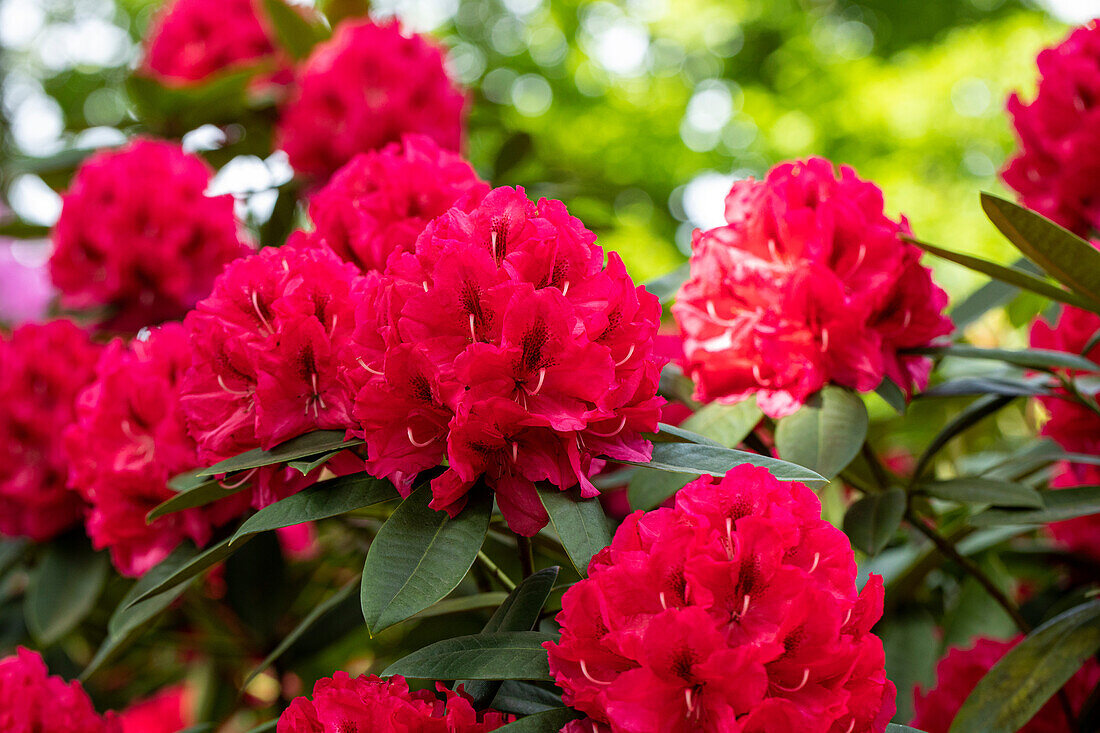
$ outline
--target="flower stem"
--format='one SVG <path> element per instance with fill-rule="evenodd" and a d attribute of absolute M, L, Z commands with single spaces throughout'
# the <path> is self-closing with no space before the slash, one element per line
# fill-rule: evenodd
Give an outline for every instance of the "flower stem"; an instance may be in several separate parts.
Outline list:
<path fill-rule="evenodd" d="M 517 548 L 522 571 L 523 578 L 525 579 L 533 574 L 534 570 L 533 553 L 531 538 L 516 534 Z"/>
<path fill-rule="evenodd" d="M 477 554 L 477 558 L 482 564 L 509 592 L 516 588 L 516 583 L 509 578 L 483 551 L 479 550 Z"/>

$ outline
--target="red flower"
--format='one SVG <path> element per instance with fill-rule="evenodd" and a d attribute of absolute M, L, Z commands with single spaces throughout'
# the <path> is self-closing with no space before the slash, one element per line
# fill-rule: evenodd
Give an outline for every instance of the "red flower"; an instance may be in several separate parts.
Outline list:
<path fill-rule="evenodd" d="M 281 66 L 288 66 L 288 60 L 277 50 L 266 18 L 258 12 L 258 0 L 173 0 L 160 11 L 146 39 L 144 68 L 164 82 L 181 86 L 201 81 L 212 75 L 265 60 Z M 286 72 L 274 78 L 283 84 L 290 81 L 291 73 Z"/>
<path fill-rule="evenodd" d="M 205 506 L 167 515 L 147 524 L 148 512 L 175 494 L 166 484 L 171 477 L 199 466 L 195 443 L 188 435 L 179 402 L 179 384 L 191 361 L 187 332 L 180 324 L 167 324 L 128 346 L 118 339 L 110 344 L 100 359 L 95 381 L 78 397 L 76 413 L 77 421 L 63 432 L 70 467 L 70 483 L 90 506 L 85 525 L 96 549 L 109 548 L 114 565 L 124 576 L 139 577 L 167 556 L 185 537 L 201 547 L 210 540 L 213 528 L 241 514 L 248 507 L 248 495 L 240 494 Z"/>
<path fill-rule="evenodd" d="M 41 325 L 27 324 L 15 330 L 9 340 L 0 340 L 0 461 L 0 535 L 29 537 L 36 541 L 46 541 L 78 522 L 83 506 L 79 497 L 66 488 L 68 468 L 60 434 L 74 419 L 76 395 L 95 377 L 95 364 L 101 349 L 91 343 L 87 334 L 69 321 L 60 320 Z"/>
<path fill-rule="evenodd" d="M 279 720 L 276 733 L 329 733 L 335 731 L 370 731 L 376 733 L 480 733 L 495 730 L 514 719 L 510 716 L 490 710 L 480 713 L 475 711 L 466 697 L 437 684 L 441 699 L 427 690 L 410 692 L 404 677 L 396 676 L 383 680 L 374 675 L 351 678 L 345 672 L 336 672 L 332 678 L 323 678 L 314 685 L 312 700 L 306 697 L 295 698 Z"/>
<path fill-rule="evenodd" d="M 355 320 L 352 294 L 361 278 L 353 265 L 340 261 L 331 251 L 308 246 L 299 231 L 285 247 L 270 248 L 230 264 L 216 282 L 212 294 L 187 315 L 186 324 L 191 336 L 192 363 L 181 383 L 181 404 L 192 436 L 196 440 L 201 461 L 215 462 L 257 447 L 267 449 L 300 435 L 320 429 L 346 429 L 355 426 L 350 414 L 352 397 L 343 380 L 343 356 L 350 343 Z M 253 505 L 263 506 L 307 486 L 315 480 L 286 467 L 265 467 L 242 479 L 256 483 Z"/>
<path fill-rule="evenodd" d="M 195 723 L 190 710 L 192 704 L 190 700 L 191 696 L 186 688 L 180 685 L 162 691 L 149 698 L 132 704 L 117 716 L 121 727 L 121 733 L 177 733 Z"/>
<path fill-rule="evenodd" d="M 803 484 L 778 481 L 767 470 L 743 464 L 722 478 L 702 477 L 678 492 L 675 508 L 629 515 L 610 545 L 591 560 L 588 577 L 566 592 L 558 619 L 563 631 L 560 643 L 547 642 L 551 672 L 563 690 L 565 702 L 618 732 L 729 731 L 853 733 L 884 730 L 894 711 L 894 687 L 885 677 L 882 642 L 868 631 L 882 614 L 883 588 L 877 575 L 857 594 L 855 562 L 846 536 L 820 518 L 820 503 Z"/>
<path fill-rule="evenodd" d="M 318 45 L 300 71 L 298 89 L 283 111 L 276 132 L 278 148 L 285 150 L 296 172 L 322 181 L 358 154 L 379 149 L 409 133 L 424 134 L 446 149 L 458 150 L 462 137 L 465 96 L 446 75 L 441 49 L 421 35 L 404 35 L 396 21 L 380 24 L 365 20 L 339 24 L 332 38 Z"/>
<path fill-rule="evenodd" d="M 1051 416 L 1043 425 L 1041 432 L 1052 439 L 1068 452 L 1100 456 L 1100 417 L 1085 407 L 1060 396 L 1039 398 Z M 1100 330 L 1100 315 L 1070 306 L 1064 306 L 1061 314 L 1053 326 L 1038 319 L 1031 328 L 1031 346 L 1038 348 L 1051 349 L 1081 354 L 1093 335 Z M 1057 542 L 1071 551 L 1083 554 L 1100 561 L 1100 513 L 1053 523 L 1047 526 Z M 1100 484 L 1100 465 L 1061 462 L 1051 483 L 1053 488 L 1060 488 Z M 1100 363 L 1100 347 L 1095 347 L 1085 356 Z"/>
<path fill-rule="evenodd" d="M 115 329 L 131 330 L 181 316 L 206 294 L 226 263 L 248 252 L 233 212 L 233 199 L 229 195 L 210 197 L 205 194 L 213 172 L 202 159 L 184 152 L 176 143 L 140 138 L 119 149 L 95 153 L 80 166 L 63 198 L 62 212 L 52 234 L 56 248 L 50 260 L 50 274 L 67 307 L 78 309 L 109 307 L 115 311 L 108 326 Z"/>
<path fill-rule="evenodd" d="M 929 360 L 897 353 L 900 349 L 924 345 L 952 330 L 951 321 L 942 315 L 948 296 L 932 282 L 930 272 L 919 264 L 920 250 L 901 239 L 909 227 L 885 217 L 880 189 L 858 178 L 852 169 L 841 166 L 839 179 L 828 160 L 815 158 L 774 167 L 763 181 L 746 180 L 735 183 L 726 200 L 726 226 L 695 234 L 690 278 L 681 289 L 673 312 L 684 335 L 684 369 L 695 381 L 698 400 L 736 402 L 756 394 L 762 409 L 773 418 L 793 413 L 808 397 L 830 381 L 862 391 L 872 391 L 887 375 L 908 392 L 927 383 Z"/>
<path fill-rule="evenodd" d="M 911 725 L 929 733 L 946 733 L 965 700 L 984 676 L 1003 656 L 1024 637 L 1020 636 L 1010 641 L 1002 641 L 984 638 L 978 639 L 971 649 L 952 648 L 937 666 L 937 686 L 929 691 L 914 690 L 915 716 Z M 1091 658 L 1086 664 L 1063 688 L 1073 710 L 1078 713 L 1100 679 L 1100 664 Z M 1018 733 L 1062 733 L 1071 729 L 1061 705 L 1056 699 L 1051 699 Z"/>
<path fill-rule="evenodd" d="M 1040 78 L 1037 97 L 1027 105 L 1015 94 L 1008 100 L 1008 110 L 1012 115 L 1019 143 L 1019 151 L 1002 172 L 1003 181 L 1017 191 L 1023 204 L 1082 236 L 1100 228 L 1100 198 L 1097 194 L 1095 182 L 1100 173 L 1100 26 L 1094 22 L 1075 30 L 1059 45 L 1042 51 L 1037 59 Z"/>
<path fill-rule="evenodd" d="M 533 484 L 543 480 L 565 490 L 579 484 L 585 497 L 598 493 L 587 477 L 600 455 L 646 461 L 651 447 L 641 434 L 655 429 L 662 400 L 655 396 L 661 360 L 652 350 L 661 311 L 656 299 L 632 283 L 616 253 L 610 253 L 606 269 L 594 236 L 557 201 L 528 202 L 522 189 L 500 188 L 481 198 L 474 194 L 433 222 L 418 239 L 414 253 L 391 256 L 384 278 L 373 284 L 370 302 L 361 308 L 346 380 L 358 392 L 353 409 L 368 445 L 368 472 L 389 478 L 406 494 L 416 473 L 448 459 L 449 469 L 433 482 L 433 507 L 455 515 L 464 506 L 468 491 L 481 479 L 496 491 L 497 501 L 512 530 L 530 536 L 549 521 Z"/>
<path fill-rule="evenodd" d="M 50 675 L 39 653 L 20 647 L 15 655 L 0 659 L 0 729 L 7 733 L 40 733 L 46 731 L 63 731 L 67 733 L 123 733 L 114 715 L 101 716 L 97 714 L 89 697 L 77 681 L 66 682 L 60 677 Z"/>
<path fill-rule="evenodd" d="M 390 253 L 397 251 L 412 252 L 417 237 L 431 220 L 443 214 L 463 195 L 471 191 L 483 196 L 487 188 L 467 162 L 458 155 L 440 148 L 431 138 L 421 135 L 405 135 L 400 143 L 393 143 L 380 150 L 358 155 L 336 172 L 326 185 L 310 198 L 310 215 L 316 228 L 310 240 L 328 246 L 345 260 L 354 263 L 364 270 L 383 270 Z"/>

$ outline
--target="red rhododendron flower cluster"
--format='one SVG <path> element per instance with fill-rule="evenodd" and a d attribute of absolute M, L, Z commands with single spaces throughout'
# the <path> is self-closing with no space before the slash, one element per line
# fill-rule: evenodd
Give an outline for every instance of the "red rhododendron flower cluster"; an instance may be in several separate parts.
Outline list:
<path fill-rule="evenodd" d="M 29 537 L 36 541 L 46 541 L 76 523 L 81 516 L 82 504 L 78 496 L 66 488 L 68 470 L 60 432 L 74 420 L 74 403 L 79 392 L 93 380 L 100 348 L 90 341 L 87 333 L 69 321 L 59 320 L 40 325 L 28 324 L 15 330 L 8 340 L 0 339 L 0 450 L 0 535 Z"/>
<path fill-rule="evenodd" d="M 937 666 L 937 683 L 935 688 L 926 692 L 914 689 L 915 717 L 911 725 L 928 733 L 947 733 L 956 715 L 969 695 L 981 679 L 1003 656 L 1024 637 L 1020 636 L 1008 641 L 979 638 L 971 649 L 952 648 Z M 1091 691 L 1100 681 L 1100 665 L 1092 658 L 1063 688 L 1074 713 L 1080 712 Z M 1072 729 L 1058 700 L 1052 698 L 1018 733 L 1063 733 Z"/>
<path fill-rule="evenodd" d="M 146 524 L 148 512 L 175 494 L 167 485 L 169 479 L 199 465 L 194 441 L 188 435 L 180 405 L 179 385 L 191 361 L 187 332 L 180 324 L 168 324 L 127 345 L 120 340 L 112 341 L 100 359 L 95 382 L 80 395 L 76 409 L 77 422 L 63 433 L 70 466 L 70 483 L 90 506 L 85 525 L 96 549 L 108 547 L 115 566 L 123 575 L 138 577 L 165 558 L 186 537 L 200 547 L 210 540 L 212 527 L 242 514 L 249 502 L 239 494 L 205 506 L 170 514 Z"/>
<path fill-rule="evenodd" d="M 513 717 L 494 711 L 476 712 L 467 698 L 438 684 L 437 688 L 443 699 L 426 690 L 411 692 L 404 678 L 398 675 L 385 680 L 373 675 L 353 678 L 343 672 L 336 672 L 332 678 L 323 678 L 314 685 L 312 700 L 306 697 L 295 698 L 279 720 L 276 733 L 328 733 L 332 731 L 375 731 L 389 733 L 482 733 L 495 730 L 511 721 Z"/>
<path fill-rule="evenodd" d="M 353 265 L 345 263 L 329 250 L 306 245 L 300 233 L 285 247 L 270 248 L 230 264 L 218 279 L 211 295 L 187 315 L 186 324 L 191 333 L 192 365 L 184 377 L 181 388 L 183 409 L 203 462 L 215 462 L 257 447 L 268 449 L 297 436 L 320 429 L 346 429 L 352 427 L 351 398 L 341 379 L 340 351 L 347 346 L 356 323 L 351 291 L 361 276 Z M 253 502 L 259 507 L 310 484 L 290 468 L 265 467 L 256 473 L 259 491 Z"/>
<path fill-rule="evenodd" d="M 15 655 L 0 659 L 0 729 L 6 733 L 123 733 L 114 715 L 101 716 L 96 712 L 89 697 L 77 681 L 67 682 L 57 676 L 49 676 L 47 667 L 38 653 L 19 647 Z"/>
<path fill-rule="evenodd" d="M 930 271 L 919 264 L 920 250 L 899 238 L 909 232 L 908 225 L 885 217 L 881 192 L 874 184 L 860 180 L 851 168 L 841 166 L 839 178 L 828 160 L 815 158 L 775 166 L 762 181 L 746 180 L 735 183 L 726 199 L 725 215 L 728 225 L 695 234 L 689 279 L 682 288 L 672 310 L 684 335 L 684 369 L 695 381 L 698 400 L 735 402 L 756 394 L 762 410 L 774 418 L 793 413 L 806 398 L 830 382 L 865 391 L 873 390 L 888 376 L 907 392 L 926 384 L 931 362 L 925 358 L 898 353 L 901 348 L 924 346 L 953 328 L 943 313 L 948 297 L 932 280 Z"/>
<path fill-rule="evenodd" d="M 191 696 L 184 686 L 176 686 L 162 691 L 147 699 L 134 703 L 117 715 L 121 726 L 121 733 L 178 733 L 194 723 L 194 717 L 191 713 Z"/>
<path fill-rule="evenodd" d="M 1053 396 L 1040 398 L 1050 416 L 1040 431 L 1052 439 L 1068 452 L 1096 456 L 1100 455 L 1100 417 L 1079 403 Z M 1077 353 L 1081 353 L 1095 333 L 1100 330 L 1100 315 L 1066 305 L 1053 327 L 1041 319 L 1035 322 L 1031 331 L 1031 343 L 1032 347 Z M 1056 540 L 1068 549 L 1100 560 L 1100 515 L 1090 515 L 1050 524 L 1049 529 Z M 1056 488 L 1100 484 L 1100 466 L 1090 464 L 1062 462 L 1059 466 L 1051 485 Z M 1095 347 L 1085 356 L 1100 363 L 1100 347 Z"/>
<path fill-rule="evenodd" d="M 78 169 L 64 197 L 61 214 L 52 234 L 56 248 L 50 260 L 51 276 L 67 307 L 79 309 L 109 306 L 120 311 L 111 326 L 129 330 L 181 316 L 207 293 L 226 263 L 247 252 L 233 210 L 233 198 L 229 195 L 210 197 L 204 194 L 214 172 L 201 158 L 184 152 L 177 143 L 138 138 L 118 150 L 102 151 L 88 158 Z"/>
<path fill-rule="evenodd" d="M 594 236 L 556 200 L 529 201 L 522 189 L 497 188 L 480 201 L 474 196 L 433 222 L 419 238 L 414 253 L 391 257 L 385 280 L 365 282 L 356 331 L 358 368 L 347 371 L 353 387 L 359 387 L 354 410 L 368 445 L 368 472 L 389 478 L 406 495 L 417 472 L 448 462 L 448 470 L 433 481 L 433 507 L 455 515 L 465 504 L 468 491 L 481 479 L 495 490 L 497 503 L 512 530 L 530 536 L 549 521 L 534 486 L 540 480 L 565 490 L 580 483 L 583 497 L 598 494 L 588 477 L 598 456 L 647 461 L 652 447 L 640 433 L 655 430 L 662 399 L 655 396 L 662 360 L 652 352 L 661 310 L 656 298 L 633 284 L 617 254 L 609 252 L 607 266 Z"/>
<path fill-rule="evenodd" d="M 200 81 L 214 74 L 247 64 L 267 60 L 278 63 L 286 63 L 273 44 L 273 35 L 259 9 L 260 0 L 175 0 L 165 6 L 159 14 L 146 39 L 144 66 L 152 74 L 167 82 L 185 84 Z"/>
<path fill-rule="evenodd" d="M 1096 184 L 1100 171 L 1100 26 L 1095 21 L 1076 30 L 1061 44 L 1040 53 L 1037 62 L 1041 77 L 1036 98 L 1029 104 L 1024 104 L 1017 94 L 1008 101 L 1008 111 L 1012 114 L 1021 149 L 1002 172 L 1003 180 L 1018 193 L 1023 204 L 1083 236 L 1100 229 L 1100 196 Z"/>
<path fill-rule="evenodd" d="M 820 518 L 820 502 L 803 484 L 778 481 L 765 469 L 742 464 L 721 478 L 702 477 L 677 493 L 675 508 L 633 513 L 619 528 L 611 545 L 596 555 L 589 565 L 589 577 L 566 591 L 558 621 L 563 629 L 560 643 L 548 642 L 550 668 L 568 704 L 609 725 L 617 733 L 721 731 L 771 733 L 857 733 L 883 730 L 894 712 L 895 687 L 885 678 L 883 644 L 870 630 L 884 609 L 882 580 L 873 575 L 862 592 L 857 594 L 854 556 L 845 534 Z"/>
<path fill-rule="evenodd" d="M 315 228 L 310 240 L 328 246 L 345 260 L 356 264 L 363 270 L 383 270 L 390 254 L 395 251 L 412 251 L 417 237 L 431 220 L 445 213 L 457 200 L 470 191 L 487 191 L 488 187 L 461 156 L 441 148 L 429 138 L 422 135 L 407 135 L 401 142 L 388 145 L 381 150 L 358 155 L 340 169 L 310 200 L 309 209 Z"/>
<path fill-rule="evenodd" d="M 379 149 L 409 133 L 425 134 L 443 147 L 457 151 L 461 143 L 465 96 L 447 76 L 441 49 L 422 36 L 404 34 L 396 21 L 378 24 L 369 21 L 343 22 L 329 40 L 318 45 L 300 70 L 297 91 L 283 111 L 277 127 L 278 146 L 286 152 L 295 171 L 323 180 L 359 153 Z"/>

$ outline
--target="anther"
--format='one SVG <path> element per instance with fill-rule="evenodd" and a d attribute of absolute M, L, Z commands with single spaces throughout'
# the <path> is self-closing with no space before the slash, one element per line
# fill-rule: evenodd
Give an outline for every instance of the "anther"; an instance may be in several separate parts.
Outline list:
<path fill-rule="evenodd" d="M 617 367 L 621 366 L 625 363 L 632 357 L 635 351 L 635 344 L 631 344 L 629 350 L 625 356 L 614 365 Z"/>
<path fill-rule="evenodd" d="M 801 681 L 795 688 L 788 688 L 778 684 L 779 683 L 773 683 L 776 688 L 789 693 L 797 692 L 804 688 L 808 682 L 810 674 L 810 669 L 805 667 Z"/>
<path fill-rule="evenodd" d="M 562 296 L 566 296 L 570 287 L 570 282 L 566 280 L 563 284 L 562 289 Z"/>
<path fill-rule="evenodd" d="M 612 682 L 606 682 L 598 680 L 591 675 L 587 669 L 585 661 L 583 659 L 579 661 L 582 674 L 591 682 L 598 685 L 610 685 Z"/>
<path fill-rule="evenodd" d="M 624 429 L 626 422 L 626 416 L 621 416 L 618 427 L 613 431 L 609 433 L 603 433 L 592 430 L 587 431 L 589 434 L 597 437 L 612 437 L 619 434 Z"/>
<path fill-rule="evenodd" d="M 410 425 L 407 429 L 407 435 L 410 442 L 413 446 L 419 448 L 423 448 L 428 446 L 432 444 L 433 440 L 431 439 L 422 443 L 417 441 L 413 435 L 413 431 Z"/>

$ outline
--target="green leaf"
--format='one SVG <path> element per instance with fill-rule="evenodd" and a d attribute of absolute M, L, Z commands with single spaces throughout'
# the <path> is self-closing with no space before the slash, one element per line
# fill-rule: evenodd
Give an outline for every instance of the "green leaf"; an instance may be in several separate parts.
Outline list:
<path fill-rule="evenodd" d="M 639 467 L 635 471 L 628 488 L 628 499 L 631 507 L 636 510 L 640 509 L 648 511 L 658 506 L 694 479 L 698 478 L 699 474 L 690 474 L 670 472 L 662 470 L 652 470 Z"/>
<path fill-rule="evenodd" d="M 214 730 L 214 723 L 205 723 L 203 724 L 195 725 L 182 730 L 178 733 L 209 733 Z"/>
<path fill-rule="evenodd" d="M 208 476 L 199 474 L 203 470 L 199 468 L 175 476 L 169 479 L 167 483 L 169 489 L 177 493 L 188 492 L 216 480 Z"/>
<path fill-rule="evenodd" d="M 533 684 L 525 682 L 512 680 L 507 680 L 502 682 L 500 690 L 492 702 L 491 707 L 498 710 L 519 715 L 532 715 L 549 710 L 563 707 L 563 703 L 560 695 Z"/>
<path fill-rule="evenodd" d="M 492 496 L 482 487 L 475 487 L 475 493 L 460 514 L 452 520 L 445 512 L 437 512 L 429 507 L 432 496 L 430 483 L 424 483 L 401 503 L 379 531 L 368 551 L 363 574 L 361 600 L 364 618 L 370 632 L 375 634 L 427 608 L 443 598 L 457 586 L 474 562 L 487 532 L 492 510 Z"/>
<path fill-rule="evenodd" d="M 939 650 L 937 645 L 929 642 L 936 636 L 936 621 L 931 614 L 922 608 L 909 606 L 885 615 L 875 627 L 875 634 L 881 638 L 884 650 L 887 678 L 902 690 L 912 690 L 916 684 L 924 685 L 935 684 L 935 668 Z M 912 695 L 899 695 L 896 700 L 898 719 L 912 719 L 913 706 Z"/>
<path fill-rule="evenodd" d="M 658 393 L 672 400 L 678 401 L 693 407 L 698 406 L 693 397 L 694 387 L 692 380 L 685 376 L 679 366 L 672 364 L 668 364 L 661 370 Z"/>
<path fill-rule="evenodd" d="M 165 591 L 144 601 L 136 601 L 147 590 L 154 587 L 191 561 L 199 553 L 191 544 L 185 543 L 179 546 L 164 560 L 139 579 L 121 601 L 108 622 L 107 635 L 93 659 L 81 674 L 81 679 L 86 679 L 117 653 L 134 641 L 140 634 L 145 625 L 166 609 L 186 590 L 190 581 L 176 585 Z"/>
<path fill-rule="evenodd" d="M 278 719 L 275 719 L 261 724 L 247 731 L 246 733 L 268 733 L 277 729 Z"/>
<path fill-rule="evenodd" d="M 1014 482 L 974 477 L 964 477 L 948 480 L 925 483 L 920 486 L 921 491 L 936 498 L 963 503 L 991 504 L 996 506 L 1042 508 L 1043 500 L 1039 492 L 1030 486 Z"/>
<path fill-rule="evenodd" d="M 938 384 L 921 393 L 920 397 L 945 397 L 986 395 L 990 394 L 1008 396 L 1035 396 L 1049 394 L 1050 390 L 1045 385 L 1045 379 L 1037 380 L 1032 378 L 1018 379 L 990 376 L 992 377 L 965 377 Z"/>
<path fill-rule="evenodd" d="M 0 541 L 0 580 L 13 567 L 23 559 L 26 550 L 30 543 L 24 539 L 5 539 Z"/>
<path fill-rule="evenodd" d="M 198 84 L 179 87 L 163 85 L 155 79 L 139 74 L 131 74 L 126 81 L 126 92 L 137 108 L 140 119 L 162 133 L 182 133 L 204 124 L 228 121 L 239 117 L 248 105 L 248 89 L 253 79 L 260 74 L 271 72 L 275 68 L 271 62 L 261 62 L 216 73 Z"/>
<path fill-rule="evenodd" d="M 174 496 L 158 505 L 147 514 L 146 522 L 150 524 L 160 517 L 183 510 L 207 505 L 245 490 L 251 488 L 251 482 L 246 480 L 229 485 L 233 488 L 225 488 L 216 480 L 207 480 L 193 487 L 182 491 Z M 194 483 L 191 478 L 176 477 L 187 483 Z"/>
<path fill-rule="evenodd" d="M 921 477 L 941 449 L 955 437 L 979 422 L 986 417 L 995 413 L 1012 402 L 1015 398 L 1011 396 L 995 395 L 986 395 L 975 400 L 962 411 L 936 435 L 918 460 L 913 476 L 917 478 Z"/>
<path fill-rule="evenodd" d="M 352 597 L 359 586 L 361 578 L 357 577 L 347 583 L 335 593 L 314 608 L 310 612 L 276 647 L 260 664 L 253 668 L 241 685 L 242 689 L 247 688 L 251 681 L 269 667 L 301 637 L 331 610 Z"/>
<path fill-rule="evenodd" d="M 678 268 L 666 274 L 649 281 L 644 284 L 645 289 L 650 293 L 658 298 L 661 304 L 666 304 L 674 300 L 680 288 L 686 281 L 690 274 L 690 264 L 685 262 Z"/>
<path fill-rule="evenodd" d="M 990 280 L 960 302 L 950 308 L 948 314 L 955 326 L 956 332 L 963 332 L 970 325 L 992 310 L 1003 306 L 1011 302 L 1021 292 L 1018 287 L 998 280 Z M 1021 265 L 1034 267 L 1026 258 L 1020 258 L 1011 268 L 1020 270 Z M 1038 272 L 1038 268 L 1033 268 Z"/>
<path fill-rule="evenodd" d="M 900 415 L 904 415 L 907 408 L 907 400 L 905 394 L 897 384 L 893 380 L 885 376 L 875 391 L 882 399 Z"/>
<path fill-rule="evenodd" d="M 1100 343 L 1100 329 L 1098 329 L 1089 339 L 1081 350 L 1082 355 L 1086 355 L 1092 352 Z"/>
<path fill-rule="evenodd" d="M 998 361 L 1029 369 L 1048 369 L 1063 368 L 1093 372 L 1100 371 L 1100 365 L 1078 354 L 1044 349 L 1031 349 L 1020 351 L 982 348 L 965 345 L 926 347 L 907 349 L 905 353 L 943 357 L 947 356 L 961 358 L 991 360 Z"/>
<path fill-rule="evenodd" d="M 581 714 L 574 710 L 564 707 L 544 711 L 523 717 L 496 730 L 500 733 L 556 733 L 569 722 L 581 718 Z"/>
<path fill-rule="evenodd" d="M 338 430 L 324 430 L 305 434 L 290 440 L 268 451 L 257 448 L 227 459 L 200 471 L 198 475 L 209 476 L 223 474 L 275 464 L 280 464 L 304 458 L 316 456 L 336 450 L 361 445 L 364 441 L 360 439 L 345 440 L 345 432 Z"/>
<path fill-rule="evenodd" d="M 674 426 L 664 423 L 658 423 L 658 433 L 645 434 L 653 443 L 691 443 L 723 447 L 718 441 L 679 426 Z"/>
<path fill-rule="evenodd" d="M 1100 514 L 1100 486 L 1080 486 L 1039 492 L 1043 508 L 1032 510 L 990 509 L 971 517 L 971 523 L 975 526 L 1014 525 L 1036 525 L 1096 514 Z"/>
<path fill-rule="evenodd" d="M 975 257 L 943 249 L 921 241 L 906 237 L 907 241 L 930 253 L 991 277 L 995 279 L 1041 295 L 1055 301 L 1072 305 L 1095 312 L 1100 311 L 1100 305 L 1087 298 L 1061 288 L 1027 272 L 1004 266 Z"/>
<path fill-rule="evenodd" d="M 981 195 L 982 207 L 989 219 L 1021 252 L 1054 278 L 1093 303 L 1089 309 L 1096 310 L 1100 297 L 1100 253 L 1090 243 L 1040 215 L 1016 204 L 983 191 Z"/>
<path fill-rule="evenodd" d="M 50 236 L 50 227 L 42 225 L 26 222 L 19 219 L 13 219 L 0 224 L 0 237 L 19 239 L 44 239 Z"/>
<path fill-rule="evenodd" d="M 370 8 L 370 0 L 322 0 L 319 4 L 323 13 L 328 20 L 330 27 L 335 28 L 339 22 L 348 18 L 364 18 L 368 15 Z"/>
<path fill-rule="evenodd" d="M 488 621 L 481 633 L 490 633 L 534 630 L 559 574 L 559 567 L 553 566 L 541 570 L 524 579 L 508 596 Z M 500 682 L 493 680 L 465 680 L 457 683 L 463 685 L 466 693 L 473 699 L 475 708 L 481 709 L 488 705 L 494 698 L 500 688 Z"/>
<path fill-rule="evenodd" d="M 777 451 L 784 460 L 809 468 L 830 479 L 844 469 L 859 452 L 867 435 L 868 413 L 862 400 L 854 391 L 841 387 L 827 386 L 811 396 L 798 411 L 777 421 L 775 440 Z"/>
<path fill-rule="evenodd" d="M 698 475 L 707 474 L 721 477 L 730 469 L 738 465 L 749 464 L 766 468 L 779 480 L 801 481 L 809 485 L 824 485 L 828 480 L 815 472 L 799 465 L 749 452 L 692 443 L 654 443 L 651 461 L 645 463 L 608 458 L 607 460 L 657 470 Z"/>
<path fill-rule="evenodd" d="M 888 724 L 885 730 L 885 733 L 923 733 L 925 732 L 908 726 L 897 724 Z"/>
<path fill-rule="evenodd" d="M 226 559 L 249 540 L 251 536 L 239 540 L 233 548 L 229 547 L 229 537 L 203 551 L 159 582 L 135 597 L 130 602 L 131 606 L 150 599 L 197 577 L 210 568 Z"/>
<path fill-rule="evenodd" d="M 383 676 L 396 675 L 419 679 L 467 679 L 552 681 L 549 671 L 547 653 L 541 644 L 557 639 L 554 635 L 532 631 L 523 631 L 459 636 L 431 644 L 412 653 L 391 665 L 383 672 Z"/>
<path fill-rule="evenodd" d="M 390 482 L 359 473 L 322 481 L 266 507 L 248 518 L 230 539 L 230 544 L 234 544 L 244 537 L 267 531 L 332 517 L 362 508 L 399 498 L 399 495 Z"/>
<path fill-rule="evenodd" d="M 301 60 L 307 58 L 315 45 L 329 37 L 330 33 L 324 26 L 317 22 L 312 22 L 295 8 L 280 0 L 262 0 L 264 12 L 270 22 L 279 46 L 295 60 Z"/>
<path fill-rule="evenodd" d="M 306 459 L 288 462 L 288 466 L 298 471 L 301 475 L 306 476 L 327 463 L 332 458 L 340 453 L 340 451 L 333 451 L 312 459 Z"/>
<path fill-rule="evenodd" d="M 987 672 L 967 698 L 950 727 L 951 733 L 967 733 L 978 730 L 988 733 L 1014 733 L 1024 726 L 1042 707 L 1100 648 L 1100 601 L 1092 601 L 1073 608 L 1043 624 L 1010 650 Z"/>
<path fill-rule="evenodd" d="M 960 584 L 958 591 L 947 608 L 942 623 L 944 648 L 970 647 L 976 637 L 1010 638 L 1017 633 L 1015 623 L 1005 610 L 992 598 L 987 590 L 971 575 L 966 575 Z M 976 559 L 980 568 L 1003 592 L 1010 596 L 1013 579 L 1005 567 L 992 552 Z"/>
<path fill-rule="evenodd" d="M 499 149 L 493 165 L 494 174 L 491 179 L 498 181 L 524 161 L 530 155 L 534 148 L 534 142 L 532 137 L 528 132 L 520 131 L 512 134 L 504 141 Z"/>
<path fill-rule="evenodd" d="M 46 647 L 58 641 L 79 624 L 94 607 L 106 581 L 109 563 L 106 554 L 95 552 L 83 538 L 65 537 L 46 546 L 38 563 L 31 575 L 24 603 L 24 611 L 27 627 L 40 645 Z"/>
<path fill-rule="evenodd" d="M 564 491 L 541 482 L 537 485 L 538 493 L 563 546 L 580 576 L 587 577 L 587 568 L 592 556 L 611 543 L 611 533 L 606 515 L 598 498 L 582 499 L 577 489 Z"/>
<path fill-rule="evenodd" d="M 502 591 L 494 591 L 465 596 L 446 598 L 409 618 L 416 620 L 470 611 L 478 611 L 490 609 L 497 609 L 507 599 L 508 594 Z"/>
<path fill-rule="evenodd" d="M 722 404 L 714 402 L 702 407 L 682 423 L 681 428 L 711 439 L 723 447 L 734 448 L 743 441 L 759 423 L 763 415 L 755 399 L 750 398 L 735 404 Z"/>
<path fill-rule="evenodd" d="M 906 492 L 896 486 L 883 491 L 867 494 L 850 506 L 844 517 L 843 528 L 854 546 L 872 556 L 884 548 L 898 528 L 906 511 L 907 499 Z"/>

